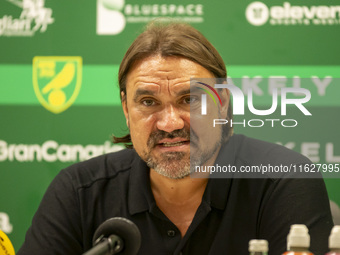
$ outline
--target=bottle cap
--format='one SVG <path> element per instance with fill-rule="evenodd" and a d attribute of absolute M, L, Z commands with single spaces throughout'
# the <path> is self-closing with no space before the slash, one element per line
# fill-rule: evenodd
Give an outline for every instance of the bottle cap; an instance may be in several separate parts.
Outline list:
<path fill-rule="evenodd" d="M 268 252 L 268 242 L 267 240 L 253 239 L 249 241 L 249 252 Z"/>
<path fill-rule="evenodd" d="M 294 224 L 296 225 L 291 225 L 290 231 L 287 237 L 287 250 L 290 250 L 291 247 L 298 247 L 309 248 L 310 244 L 310 237 L 308 233 L 308 229 L 305 225 L 301 224 Z"/>
<path fill-rule="evenodd" d="M 331 235 L 329 237 L 329 248 L 340 248 L 340 225 L 335 225 L 337 226 L 334 226 L 331 232 Z"/>

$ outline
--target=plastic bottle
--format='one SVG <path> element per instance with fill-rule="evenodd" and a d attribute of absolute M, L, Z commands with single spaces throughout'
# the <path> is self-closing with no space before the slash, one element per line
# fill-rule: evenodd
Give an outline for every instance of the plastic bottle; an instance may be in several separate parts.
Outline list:
<path fill-rule="evenodd" d="M 267 240 L 253 239 L 249 241 L 249 249 L 250 255 L 267 255 L 268 253 L 268 242 Z"/>
<path fill-rule="evenodd" d="M 334 226 L 329 237 L 329 246 L 330 252 L 325 255 L 340 255 L 340 227 L 339 225 L 335 225 L 337 226 Z"/>
<path fill-rule="evenodd" d="M 310 245 L 310 237 L 308 232 L 308 228 L 304 225 L 302 224 L 291 225 L 290 231 L 287 237 L 287 252 L 283 253 L 283 255 L 313 255 L 313 253 L 312 253 L 308 250 Z"/>

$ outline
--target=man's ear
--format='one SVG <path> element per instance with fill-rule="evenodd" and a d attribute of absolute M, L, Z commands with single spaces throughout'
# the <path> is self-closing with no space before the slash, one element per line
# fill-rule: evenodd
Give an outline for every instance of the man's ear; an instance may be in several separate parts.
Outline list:
<path fill-rule="evenodd" d="M 127 97 L 124 91 L 122 91 L 121 94 L 121 99 L 123 111 L 126 119 L 126 124 L 129 129 L 129 117 L 127 103 Z"/>

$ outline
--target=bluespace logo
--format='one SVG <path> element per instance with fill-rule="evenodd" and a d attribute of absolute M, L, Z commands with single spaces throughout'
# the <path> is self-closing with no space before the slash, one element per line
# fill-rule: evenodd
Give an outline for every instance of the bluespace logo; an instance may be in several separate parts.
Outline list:
<path fill-rule="evenodd" d="M 166 21 L 170 18 L 183 22 L 195 24 L 204 22 L 204 5 L 199 3 L 191 4 L 174 4 L 170 1 L 160 3 L 157 1 L 140 4 L 135 4 L 125 3 L 125 0 L 97 0 L 97 27 L 96 31 L 98 35 L 117 35 L 123 32 L 127 24 L 145 24 L 157 18 L 158 20 L 162 19 Z"/>

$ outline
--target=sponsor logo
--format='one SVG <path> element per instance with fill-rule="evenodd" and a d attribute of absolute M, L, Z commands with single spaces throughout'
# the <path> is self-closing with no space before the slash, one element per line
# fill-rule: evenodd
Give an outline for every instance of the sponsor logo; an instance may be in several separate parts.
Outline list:
<path fill-rule="evenodd" d="M 284 2 L 283 5 L 277 5 L 269 7 L 263 2 L 257 1 L 249 4 L 246 9 L 245 14 L 247 20 L 251 25 L 256 26 L 261 26 L 267 23 L 271 25 L 340 25 L 340 5 L 334 5 L 330 6 L 324 5 L 314 5 L 310 6 L 302 5 L 293 5 L 289 2 Z"/>
<path fill-rule="evenodd" d="M 170 18 L 189 23 L 200 23 L 204 22 L 203 13 L 203 4 L 183 4 L 179 5 L 173 4 L 160 4 L 156 3 L 152 4 L 126 4 L 124 0 L 97 0 L 97 35 L 115 35 L 121 33 L 128 23 L 147 23 L 156 18 L 161 19 L 166 19 Z"/>
<path fill-rule="evenodd" d="M 53 23 L 54 19 L 52 16 L 52 9 L 45 7 L 45 0 L 7 0 L 7 2 L 13 4 L 22 10 L 19 17 L 14 17 L 11 15 L 4 15 L 0 20 L 0 36 L 9 36 L 7 37 L 16 36 L 34 36 L 37 31 L 42 33 L 46 31 L 49 25 Z"/>
<path fill-rule="evenodd" d="M 38 56 L 33 58 L 33 85 L 35 93 L 40 103 L 48 110 L 56 114 L 63 112 L 73 104 L 77 97 L 81 86 L 82 74 L 82 57 L 63 57 L 59 56 L 53 57 L 44 57 Z"/>
<path fill-rule="evenodd" d="M 10 225 L 10 220 L 8 214 L 4 213 L 5 212 L 0 212 L 0 230 L 1 230 L 5 233 L 9 234 L 12 233 L 13 229 L 13 227 L 11 223 Z"/>
<path fill-rule="evenodd" d="M 10 240 L 5 233 L 0 230 L 0 254 L 7 255 L 15 255 L 15 253 L 14 248 Z"/>
<path fill-rule="evenodd" d="M 303 142 L 299 144 L 299 143 L 292 141 L 288 141 L 290 142 L 281 143 L 283 142 L 276 142 L 279 144 L 284 146 L 289 149 L 297 151 L 309 158 L 311 161 L 316 163 L 325 161 L 327 163 L 339 163 L 340 161 L 340 154 L 336 154 L 339 150 L 338 144 L 330 142 L 323 143 L 317 142 Z"/>
<path fill-rule="evenodd" d="M 93 157 L 101 155 L 107 153 L 118 151 L 125 148 L 119 145 L 115 145 L 111 146 L 111 142 L 107 141 L 102 145 L 98 145 L 90 144 L 84 146 L 79 144 L 59 144 L 53 140 L 49 140 L 40 145 L 36 144 L 8 144 L 6 141 L 0 140 L 0 162 L 8 160 L 9 161 L 28 162 L 39 161 L 54 162 L 58 161 L 63 162 L 73 162 L 86 160 Z"/>

